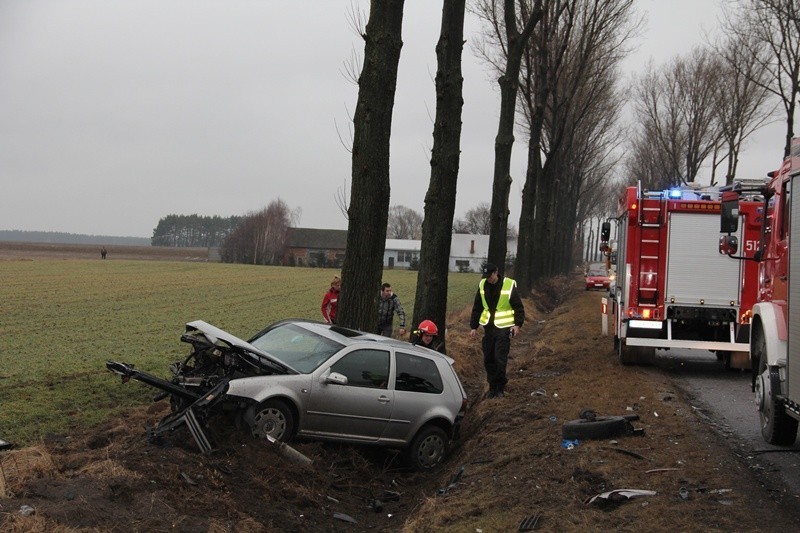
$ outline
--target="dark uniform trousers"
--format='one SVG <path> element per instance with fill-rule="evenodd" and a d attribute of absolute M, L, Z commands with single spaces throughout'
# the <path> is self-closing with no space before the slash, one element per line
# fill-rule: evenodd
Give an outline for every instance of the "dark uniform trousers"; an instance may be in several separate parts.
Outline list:
<path fill-rule="evenodd" d="M 510 328 L 498 328 L 492 325 L 484 326 L 483 348 L 484 356 L 484 364 L 487 375 L 487 379 L 491 391 L 499 392 L 503 391 L 507 382 L 506 374 L 506 370 L 510 346 Z"/>

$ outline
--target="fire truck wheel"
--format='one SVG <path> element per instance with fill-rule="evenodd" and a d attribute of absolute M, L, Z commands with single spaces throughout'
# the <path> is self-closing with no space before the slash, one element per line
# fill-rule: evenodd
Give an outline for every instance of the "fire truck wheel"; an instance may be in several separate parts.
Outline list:
<path fill-rule="evenodd" d="M 617 351 L 620 363 L 624 365 L 632 365 L 636 363 L 635 357 L 632 352 L 632 348 L 628 347 L 622 340 L 619 340 L 617 344 Z"/>
<path fill-rule="evenodd" d="M 625 418 L 621 416 L 611 416 L 607 417 L 595 417 L 591 420 L 583 419 L 569 421 L 564 423 L 562 429 L 562 435 L 564 439 L 601 439 L 610 438 L 627 434 L 631 430 L 630 422 Z"/>
<path fill-rule="evenodd" d="M 754 356 L 758 356 L 758 374 L 756 378 L 756 403 L 758 408 L 763 439 L 771 444 L 788 446 L 795 442 L 798 429 L 798 421 L 787 414 L 782 403 L 777 401 L 772 391 L 781 388 L 777 368 L 768 367 L 765 342 L 763 335 L 758 332 L 753 336 L 753 346 Z"/>
<path fill-rule="evenodd" d="M 633 365 L 635 364 L 645 366 L 653 365 L 655 362 L 655 348 L 640 346 L 636 346 L 630 347 L 620 341 L 618 344 L 618 353 L 620 362 L 624 365 Z"/>

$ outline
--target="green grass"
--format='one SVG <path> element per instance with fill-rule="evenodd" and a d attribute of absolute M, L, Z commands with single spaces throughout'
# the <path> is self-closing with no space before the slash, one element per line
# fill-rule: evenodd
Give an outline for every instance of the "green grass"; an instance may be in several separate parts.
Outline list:
<path fill-rule="evenodd" d="M 179 341 L 185 323 L 200 318 L 245 339 L 270 323 L 287 317 L 321 319 L 319 306 L 335 270 L 180 262 L 140 261 L 38 260 L 0 262 L 0 425 L 0 438 L 21 445 L 32 444 L 48 433 L 68 433 L 71 428 L 95 425 L 132 406 L 150 402 L 156 391 L 138 383 L 122 385 L 119 378 L 105 369 L 104 362 L 109 359 L 131 363 L 142 370 L 166 377 L 168 364 L 187 355 L 189 346 Z M 476 274 L 449 274 L 448 310 L 461 310 L 472 302 L 479 279 Z M 384 272 L 384 280 L 392 283 L 411 321 L 417 272 L 394 270 Z"/>

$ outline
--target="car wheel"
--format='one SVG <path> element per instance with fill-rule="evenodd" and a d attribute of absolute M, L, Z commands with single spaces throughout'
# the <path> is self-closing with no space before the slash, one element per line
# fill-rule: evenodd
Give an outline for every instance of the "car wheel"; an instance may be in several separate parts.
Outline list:
<path fill-rule="evenodd" d="M 628 432 L 630 424 L 627 419 L 621 416 L 611 416 L 609 417 L 596 417 L 590 420 L 584 419 L 575 420 L 564 423 L 562 430 L 562 435 L 564 439 L 602 439 L 625 435 Z"/>
<path fill-rule="evenodd" d="M 447 451 L 448 438 L 444 430 L 437 426 L 428 425 L 422 428 L 415 437 L 406 452 L 406 456 L 410 466 L 415 470 L 420 471 L 428 471 L 436 467 L 443 461 Z"/>
<path fill-rule="evenodd" d="M 295 428 L 295 424 L 293 412 L 286 403 L 278 400 L 270 400 L 263 403 L 257 408 L 251 424 L 251 431 L 253 435 L 258 438 L 266 438 L 269 436 L 281 442 L 287 442 L 292 436 Z"/>

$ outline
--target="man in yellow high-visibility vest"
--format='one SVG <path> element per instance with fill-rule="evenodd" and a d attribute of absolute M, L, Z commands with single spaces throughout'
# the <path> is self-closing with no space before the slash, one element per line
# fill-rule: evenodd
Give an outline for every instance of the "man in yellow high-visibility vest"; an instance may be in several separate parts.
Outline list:
<path fill-rule="evenodd" d="M 506 370 L 511 338 L 517 335 L 524 322 L 524 308 L 516 287 L 516 282 L 510 278 L 500 278 L 497 266 L 488 262 L 483 269 L 483 276 L 476 295 L 470 320 L 470 337 L 476 337 L 478 326 L 483 326 L 484 334 L 482 345 L 487 379 L 489 386 L 488 398 L 498 398 L 504 396 L 507 381 Z"/>

